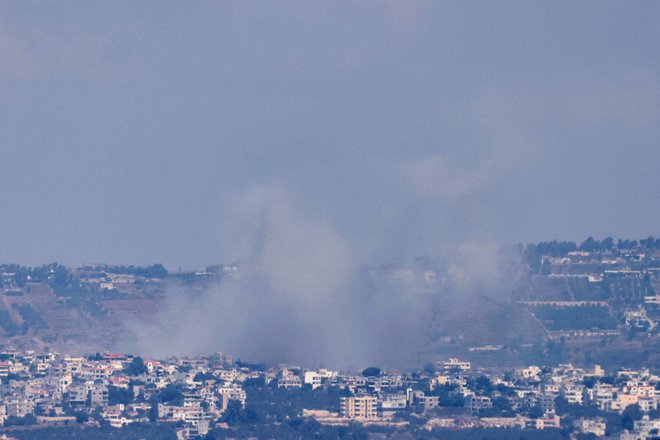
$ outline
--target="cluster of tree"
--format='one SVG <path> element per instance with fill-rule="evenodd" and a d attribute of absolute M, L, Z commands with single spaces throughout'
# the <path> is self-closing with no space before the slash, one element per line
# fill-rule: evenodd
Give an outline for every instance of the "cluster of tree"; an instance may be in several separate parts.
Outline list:
<path fill-rule="evenodd" d="M 134 396 L 132 388 L 123 388 L 110 385 L 108 388 L 108 396 L 109 404 L 112 405 L 122 404 L 127 405 L 133 402 Z"/>
<path fill-rule="evenodd" d="M 11 316 L 7 310 L 0 309 L 0 327 L 3 329 L 7 336 L 14 336 L 20 333 L 21 329 L 11 318 Z"/>
<path fill-rule="evenodd" d="M 597 240 L 592 237 L 587 238 L 577 249 L 581 251 L 591 252 L 602 251 L 624 250 L 637 249 L 635 248 L 653 249 L 660 248 L 660 239 L 656 239 L 650 235 L 648 238 L 639 240 L 620 239 L 615 243 L 612 237 L 607 237 L 601 241 Z"/>
<path fill-rule="evenodd" d="M 339 412 L 341 392 L 335 388 L 326 389 L 320 388 L 313 390 L 309 387 L 288 390 L 277 388 L 276 380 L 269 384 L 264 386 L 258 386 L 246 387 L 247 399 L 248 404 L 246 410 L 250 410 L 250 417 L 258 420 L 262 423 L 268 421 L 277 421 L 284 422 L 297 417 L 301 414 L 303 409 L 326 409 Z"/>
<path fill-rule="evenodd" d="M 168 384 L 163 390 L 158 393 L 158 399 L 161 403 L 170 405 L 175 406 L 182 406 L 184 401 L 184 397 L 182 387 L 177 385 L 172 384 Z"/>
<path fill-rule="evenodd" d="M 22 325 L 18 325 L 11 317 L 11 314 L 6 310 L 0 308 L 0 328 L 2 328 L 7 336 L 15 336 L 21 334 L 26 334 L 29 328 L 45 328 L 48 326 L 39 313 L 28 304 L 13 304 L 12 307 L 18 310 L 23 320 Z"/>
<path fill-rule="evenodd" d="M 28 281 L 42 283 L 46 283 L 54 287 L 64 287 L 68 284 L 69 278 L 69 273 L 66 267 L 56 263 L 48 264 L 36 267 L 26 267 L 15 264 L 6 264 L 0 265 L 0 271 L 4 273 L 13 273 L 15 282 L 18 287 L 24 287 Z M 0 287 L 6 287 L 1 285 L 2 281 L 0 278 Z"/>
<path fill-rule="evenodd" d="M 639 240 L 619 239 L 615 242 L 612 237 L 607 237 L 602 240 L 597 240 L 590 236 L 579 245 L 572 241 L 559 241 L 555 240 L 546 242 L 532 243 L 526 245 L 522 252 L 523 257 L 533 271 L 538 273 L 542 270 L 541 263 L 541 256 L 562 257 L 573 251 L 596 252 L 601 252 L 621 250 L 629 250 L 638 248 L 649 249 L 660 249 L 660 240 L 650 236 L 648 238 Z"/>
<path fill-rule="evenodd" d="M 12 416 L 7 417 L 6 422 L 5 420 L 4 426 L 22 426 L 33 425 L 37 423 L 37 417 L 33 414 L 28 414 L 22 417 Z"/>
<path fill-rule="evenodd" d="M 29 304 L 13 304 L 12 306 L 16 308 L 21 316 L 24 322 L 23 326 L 27 329 L 28 327 L 41 328 L 46 328 L 47 324 L 39 313 Z"/>
<path fill-rule="evenodd" d="M 219 429 L 212 430 L 201 440 L 214 440 L 224 438 L 273 438 L 286 440 L 291 439 L 312 438 L 321 440 L 326 439 L 365 440 L 369 439 L 369 432 L 376 431 L 391 431 L 375 428 L 366 428 L 358 424 L 352 424 L 348 426 L 334 426 L 322 425 L 312 419 L 302 418 L 297 416 L 281 423 L 245 422 L 233 426 L 230 431 Z"/>
<path fill-rule="evenodd" d="M 40 428 L 34 427 L 28 430 L 13 430 L 7 433 L 9 436 L 23 440 L 53 440 L 84 439 L 107 440 L 137 440 L 141 439 L 168 440 L 176 440 L 177 436 L 175 430 L 168 426 L 153 424 L 134 423 L 118 429 L 109 426 L 93 427 L 83 427 L 75 425 L 59 427 Z"/>
<path fill-rule="evenodd" d="M 427 392 L 427 394 L 439 397 L 439 405 L 443 407 L 450 407 L 459 408 L 464 407 L 465 403 L 464 397 L 456 385 L 452 384 L 446 384 L 435 387 L 433 391 Z"/>
<path fill-rule="evenodd" d="M 106 272 L 116 274 L 123 274 L 143 277 L 148 278 L 166 278 L 169 274 L 166 268 L 161 264 L 156 264 L 144 267 L 140 266 L 114 266 L 106 268 Z"/>
<path fill-rule="evenodd" d="M 489 377 L 482 375 L 475 378 L 473 377 L 468 378 L 467 384 L 469 388 L 474 390 L 480 395 L 484 394 L 488 395 L 492 392 L 494 388 L 492 382 Z"/>
<path fill-rule="evenodd" d="M 44 283 L 50 285 L 56 292 L 61 292 L 75 284 L 74 275 L 64 266 L 57 263 L 52 263 L 34 267 L 27 267 L 16 264 L 4 264 L 0 265 L 0 272 L 14 274 L 12 278 L 15 286 L 20 288 L 25 287 L 28 281 L 38 283 Z M 111 266 L 104 269 L 106 271 L 89 274 L 91 276 L 100 277 L 105 276 L 109 273 L 120 274 L 125 274 L 148 278 L 166 278 L 170 274 L 162 264 L 155 264 L 150 266 Z M 0 288 L 13 287 L 12 285 L 5 286 L 2 278 L 0 278 Z"/>
<path fill-rule="evenodd" d="M 362 371 L 362 375 L 366 377 L 376 377 L 380 376 L 382 372 L 381 371 L 378 367 L 368 367 Z"/>
<path fill-rule="evenodd" d="M 147 369 L 142 358 L 136 355 L 125 369 L 125 373 L 130 376 L 138 376 L 147 372 Z"/>

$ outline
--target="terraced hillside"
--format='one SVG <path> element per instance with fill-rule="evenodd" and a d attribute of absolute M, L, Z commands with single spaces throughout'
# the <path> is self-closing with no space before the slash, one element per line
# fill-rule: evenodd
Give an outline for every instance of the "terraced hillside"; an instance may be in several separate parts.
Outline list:
<path fill-rule="evenodd" d="M 22 291 L 0 289 L 0 343 L 18 348 L 33 349 L 50 348 L 71 353 L 87 353 L 111 349 L 121 331 L 121 324 L 125 319 L 150 316 L 157 309 L 158 299 L 149 299 L 135 296 L 131 299 L 123 299 L 105 300 L 100 298 L 93 303 L 99 308 L 94 312 L 87 311 L 88 306 L 75 303 L 69 298 L 56 295 L 48 285 L 37 283 L 28 283 Z"/>

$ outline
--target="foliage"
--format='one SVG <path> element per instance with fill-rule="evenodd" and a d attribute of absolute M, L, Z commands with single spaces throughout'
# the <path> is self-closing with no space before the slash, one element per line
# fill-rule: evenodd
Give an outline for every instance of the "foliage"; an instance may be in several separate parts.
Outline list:
<path fill-rule="evenodd" d="M 254 423 L 258 420 L 257 414 L 252 407 L 248 406 L 244 409 L 240 401 L 236 400 L 230 400 L 227 407 L 220 420 L 230 425 L 236 425 L 242 423 Z"/>
<path fill-rule="evenodd" d="M 132 402 L 134 397 L 131 388 L 127 389 L 109 385 L 108 388 L 108 397 L 110 405 L 122 404 L 127 405 Z"/>
<path fill-rule="evenodd" d="M 21 305 L 14 304 L 13 306 L 18 309 L 19 313 L 24 321 L 24 327 L 47 328 L 46 323 L 40 314 L 29 304 L 19 304 Z"/>
<path fill-rule="evenodd" d="M 160 440 L 175 440 L 177 437 L 175 432 L 171 427 L 155 424 L 146 424 L 137 423 L 128 425 L 120 429 L 113 428 L 106 426 L 97 428 L 76 426 L 37 428 L 26 430 L 15 430 L 11 431 L 10 435 L 21 440 L 57 440 L 80 439 L 109 440 L 137 440 L 141 439 Z"/>
<path fill-rule="evenodd" d="M 197 373 L 196 373 L 193 379 L 193 381 L 198 382 L 203 382 L 209 380 L 217 380 L 218 378 L 212 374 L 208 373 L 199 372 Z"/>
<path fill-rule="evenodd" d="M 259 377 L 255 378 L 250 378 L 246 379 L 243 383 L 243 387 L 246 388 L 261 387 L 265 386 L 265 379 L 264 377 L 260 375 Z"/>
<path fill-rule="evenodd" d="M 18 426 L 33 425 L 37 423 L 37 417 L 33 414 L 28 414 L 22 417 L 12 416 L 7 417 L 5 422 L 5 426 Z"/>
<path fill-rule="evenodd" d="M 76 418 L 76 422 L 81 424 L 87 422 L 89 419 L 89 415 L 86 413 L 81 411 L 78 411 L 73 413 L 73 414 Z"/>
<path fill-rule="evenodd" d="M 634 429 L 634 421 L 642 419 L 643 414 L 638 404 L 633 404 L 635 405 L 630 405 L 626 407 L 622 414 L 621 422 L 621 426 L 625 429 L 632 430 Z"/>
<path fill-rule="evenodd" d="M 126 374 L 130 376 L 136 376 L 147 373 L 147 369 L 142 358 L 136 355 L 131 361 L 125 369 Z"/>
<path fill-rule="evenodd" d="M 381 372 L 380 368 L 374 367 L 368 367 L 362 371 L 362 375 L 366 377 L 375 377 L 380 376 Z"/>
<path fill-rule="evenodd" d="M 246 388 L 247 398 L 251 408 L 255 411 L 255 416 L 260 420 L 286 420 L 299 416 L 303 409 L 326 409 L 332 411 L 339 411 L 340 393 L 338 389 L 334 388 L 326 390 L 320 388 L 313 390 L 292 389 L 288 390 L 266 387 L 258 387 Z"/>
<path fill-rule="evenodd" d="M 8 311 L 0 309 L 0 325 L 7 335 L 8 336 L 13 336 L 19 333 L 20 327 L 14 323 Z"/>
<path fill-rule="evenodd" d="M 184 396 L 180 387 L 172 384 L 168 384 L 159 394 L 159 401 L 166 404 L 177 406 L 183 405 Z"/>
<path fill-rule="evenodd" d="M 427 394 L 432 395 L 439 396 L 439 405 L 445 407 L 464 407 L 464 399 L 463 395 L 459 392 L 456 386 L 451 384 L 446 384 L 437 387 L 432 391 Z"/>
<path fill-rule="evenodd" d="M 145 267 L 135 266 L 132 265 L 128 266 L 119 266 L 106 268 L 108 273 L 121 274 L 137 276 L 148 278 L 165 278 L 168 276 L 168 272 L 165 267 L 161 264 L 154 264 L 154 265 Z"/>

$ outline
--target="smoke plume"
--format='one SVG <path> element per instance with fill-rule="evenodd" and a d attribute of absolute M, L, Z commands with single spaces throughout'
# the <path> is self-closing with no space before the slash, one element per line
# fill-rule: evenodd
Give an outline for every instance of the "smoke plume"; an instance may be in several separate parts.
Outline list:
<path fill-rule="evenodd" d="M 132 343 L 123 342 L 122 348 L 154 356 L 187 355 L 218 351 L 229 353 L 251 361 L 286 362 L 349 368 L 374 364 L 399 367 L 414 365 L 418 360 L 416 356 L 427 339 L 427 327 L 433 314 L 453 313 L 457 310 L 456 293 L 464 295 L 497 283 L 502 270 L 496 245 L 467 244 L 448 253 L 444 258 L 420 260 L 410 266 L 369 268 L 355 258 L 355 248 L 327 223 L 305 216 L 282 188 L 262 187 L 249 192 L 234 204 L 224 233 L 226 258 L 235 258 L 236 270 L 230 271 L 219 283 L 195 296 L 175 286 L 167 292 L 167 302 L 153 320 L 127 323 Z"/>

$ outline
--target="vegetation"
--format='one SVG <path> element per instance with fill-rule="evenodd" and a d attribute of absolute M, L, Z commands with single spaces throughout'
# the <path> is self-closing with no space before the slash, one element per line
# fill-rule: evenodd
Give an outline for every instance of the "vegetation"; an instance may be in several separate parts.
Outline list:
<path fill-rule="evenodd" d="M 606 307 L 593 306 L 556 307 L 548 305 L 534 306 L 531 309 L 537 318 L 544 323 L 549 330 L 567 330 L 578 329 L 582 330 L 597 329 L 609 329 L 616 328 L 617 322 L 615 318 L 611 315 Z"/>
<path fill-rule="evenodd" d="M 13 321 L 8 311 L 0 309 L 0 325 L 7 335 L 8 336 L 14 336 L 20 332 L 20 327 L 15 323 Z"/>
<path fill-rule="evenodd" d="M 28 414 L 22 417 L 12 416 L 7 417 L 4 426 L 20 426 L 33 425 L 37 423 L 36 415 L 32 414 Z"/>
<path fill-rule="evenodd" d="M 362 371 L 362 375 L 366 377 L 375 377 L 380 376 L 381 372 L 380 368 L 374 367 L 368 367 Z"/>
<path fill-rule="evenodd" d="M 22 304 L 18 305 L 14 304 L 13 306 L 19 311 L 19 313 L 24 321 L 24 328 L 26 331 L 28 327 L 38 328 L 47 328 L 47 324 L 42 317 L 31 305 L 27 304 Z"/>
<path fill-rule="evenodd" d="M 132 359 L 131 363 L 125 368 L 126 374 L 130 376 L 137 376 L 146 373 L 147 369 L 142 358 L 137 356 Z"/>
<path fill-rule="evenodd" d="M 158 397 L 160 402 L 171 405 L 178 406 L 183 405 L 184 398 L 181 387 L 171 384 L 169 384 L 160 392 Z"/>
<path fill-rule="evenodd" d="M 134 397 L 131 389 L 122 388 L 110 385 L 108 388 L 108 396 L 110 405 L 122 404 L 126 405 L 132 402 Z"/>
<path fill-rule="evenodd" d="M 176 440 L 177 437 L 175 431 L 171 427 L 155 424 L 145 424 L 138 423 L 125 426 L 121 430 L 107 426 L 97 428 L 74 426 L 53 427 L 45 428 L 36 428 L 28 430 L 17 430 L 7 431 L 8 435 L 15 437 L 21 440 L 57 440 L 80 439 L 109 440 L 138 440 L 142 439 L 165 440 Z"/>

